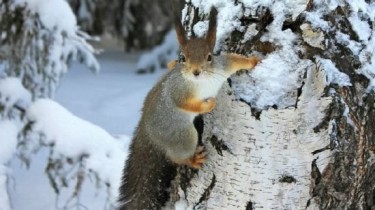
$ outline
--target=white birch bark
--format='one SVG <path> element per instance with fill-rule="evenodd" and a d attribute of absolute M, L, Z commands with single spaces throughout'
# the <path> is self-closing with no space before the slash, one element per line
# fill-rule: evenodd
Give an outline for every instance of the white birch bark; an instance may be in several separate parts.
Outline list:
<path fill-rule="evenodd" d="M 298 104 L 297 108 L 293 107 L 279 110 L 271 109 L 262 112 L 259 121 L 252 115 L 248 104 L 235 100 L 230 93 L 230 88 L 226 85 L 217 98 L 217 105 L 213 113 L 205 117 L 205 131 L 203 136 L 207 152 L 207 161 L 204 168 L 190 181 L 191 185 L 185 193 L 185 196 L 189 206 L 204 209 L 306 209 L 309 198 L 311 166 L 314 159 L 318 158 L 317 164 L 321 172 L 329 161 L 330 152 L 328 150 L 312 156 L 312 152 L 321 149 L 330 143 L 329 137 L 330 127 L 317 133 L 312 129 L 319 124 L 324 116 L 324 111 L 332 101 L 330 97 L 320 97 L 326 84 L 324 71 L 314 67 L 309 70 Z M 216 138 L 229 148 L 220 153 L 210 141 L 213 134 Z M 201 197 L 211 184 L 211 188 L 207 201 L 201 202 Z M 311 203 L 309 209 L 315 209 Z"/>
<path fill-rule="evenodd" d="M 258 34 L 248 41 L 243 32 L 236 31 L 226 40 L 227 50 L 246 54 L 250 51 L 258 51 L 266 55 L 279 53 L 281 60 L 292 59 L 282 51 L 286 47 L 295 51 L 297 59 L 314 61 L 318 64 L 307 68 L 303 86 L 296 107 L 262 110 L 258 120 L 253 114 L 250 105 L 236 100 L 227 84 L 218 96 L 215 110 L 210 114 L 204 116 L 204 126 L 203 141 L 206 147 L 207 159 L 204 167 L 196 173 L 183 169 L 179 171 L 172 192 L 172 201 L 179 200 L 174 197 L 177 193 L 181 199 L 175 205 L 176 209 L 247 209 L 283 209 L 335 210 L 340 209 L 375 209 L 375 181 L 374 176 L 375 164 L 375 104 L 373 67 L 374 61 L 374 17 L 371 9 L 372 1 L 361 1 L 362 9 L 358 10 L 358 5 L 352 1 L 315 1 L 309 0 L 304 11 L 295 20 L 285 16 L 285 7 L 279 7 L 281 2 L 292 7 L 288 1 L 275 2 L 269 12 L 258 7 L 259 15 L 242 18 L 242 23 L 246 26 L 254 20 Z M 202 4 L 188 6 L 186 21 L 199 19 L 194 14 L 195 8 L 204 9 Z M 290 62 L 283 77 L 297 72 L 300 76 L 304 73 L 296 70 L 298 62 Z M 293 43 L 277 42 L 279 36 L 286 39 L 292 34 L 288 30 L 298 37 Z M 291 88 L 282 99 L 290 102 L 297 97 Z M 273 39 L 261 39 L 273 33 Z M 227 1 L 222 1 L 223 5 L 214 5 L 225 8 Z M 252 93 L 245 88 L 247 95 Z M 247 80 L 236 80 L 241 83 Z"/>

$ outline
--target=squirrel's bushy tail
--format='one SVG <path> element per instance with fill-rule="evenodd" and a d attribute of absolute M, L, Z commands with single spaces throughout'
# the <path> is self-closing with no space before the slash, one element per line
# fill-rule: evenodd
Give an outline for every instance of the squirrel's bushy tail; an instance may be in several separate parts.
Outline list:
<path fill-rule="evenodd" d="M 160 151 L 156 151 L 156 146 L 151 144 L 145 135 L 140 134 L 136 136 L 131 145 L 130 151 L 123 174 L 122 184 L 120 188 L 119 206 L 119 210 L 159 210 L 169 199 L 169 194 L 168 189 L 170 188 L 171 180 L 176 176 L 176 166 L 172 164 L 169 160 L 167 160 L 164 153 Z"/>

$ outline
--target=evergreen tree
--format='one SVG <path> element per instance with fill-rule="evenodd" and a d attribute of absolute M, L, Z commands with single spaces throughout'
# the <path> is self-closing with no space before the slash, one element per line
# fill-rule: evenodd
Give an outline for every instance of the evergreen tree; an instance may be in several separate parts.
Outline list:
<path fill-rule="evenodd" d="M 7 179 L 6 170 L 2 170 L 10 159 L 14 149 L 18 157 L 28 166 L 34 153 L 43 147 L 48 147 L 53 154 L 54 145 L 44 145 L 43 136 L 32 131 L 33 122 L 26 118 L 27 109 L 40 98 L 49 98 L 53 96 L 60 79 L 68 70 L 69 64 L 74 60 L 78 60 L 84 63 L 94 71 L 98 70 L 99 66 L 94 55 L 95 50 L 86 41 L 91 38 L 77 28 L 75 17 L 67 3 L 63 0 L 21 1 L 5 0 L 0 2 L 0 132 L 0 143 L 10 154 L 4 158 L 0 154 L 0 176 L 2 180 Z M 53 187 L 58 194 L 60 189 L 68 184 L 69 180 L 63 178 L 63 172 L 70 169 L 69 165 L 82 163 L 83 159 L 69 159 L 69 157 L 62 157 L 54 158 L 50 156 L 46 170 Z M 77 190 L 75 197 L 79 194 L 82 178 L 78 176 L 84 173 L 77 173 Z M 10 209 L 10 205 L 0 208 Z M 0 194 L 7 197 L 6 192 Z M 1 182 L 1 186 L 7 185 Z"/>

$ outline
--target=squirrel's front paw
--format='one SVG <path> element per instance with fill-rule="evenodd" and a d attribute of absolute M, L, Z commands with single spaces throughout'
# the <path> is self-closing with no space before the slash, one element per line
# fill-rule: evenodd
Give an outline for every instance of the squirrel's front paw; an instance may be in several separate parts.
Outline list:
<path fill-rule="evenodd" d="M 247 58 L 249 64 L 248 64 L 250 69 L 254 68 L 262 59 L 258 57 L 254 56 L 250 56 L 252 57 Z"/>
<path fill-rule="evenodd" d="M 211 112 L 214 108 L 216 104 L 216 99 L 212 97 L 211 97 L 207 99 L 202 103 L 201 111 L 203 111 L 200 113 L 206 113 Z"/>
<path fill-rule="evenodd" d="M 189 167 L 196 169 L 198 169 L 202 168 L 203 163 L 204 163 L 206 158 L 205 157 L 205 151 L 204 146 L 198 146 L 195 153 L 186 163 Z"/>

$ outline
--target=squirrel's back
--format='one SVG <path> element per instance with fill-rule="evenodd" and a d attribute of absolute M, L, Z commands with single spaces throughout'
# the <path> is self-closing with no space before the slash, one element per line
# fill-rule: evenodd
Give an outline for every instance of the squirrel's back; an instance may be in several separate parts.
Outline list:
<path fill-rule="evenodd" d="M 166 159 L 165 155 L 156 148 L 151 142 L 148 136 L 138 132 L 138 133 L 133 140 L 129 151 L 130 151 L 123 174 L 123 183 L 120 189 L 120 196 L 119 200 L 120 206 L 119 210 L 147 210 L 160 209 L 165 202 L 169 200 L 169 194 L 167 190 L 170 188 L 170 184 L 176 173 L 176 166 Z"/>
<path fill-rule="evenodd" d="M 197 136 L 194 126 L 190 120 L 192 117 L 190 113 L 185 113 L 178 109 L 174 103 L 171 95 L 177 91 L 186 91 L 189 84 L 178 78 L 180 73 L 176 71 L 170 71 L 159 81 L 149 93 L 145 99 L 142 116 L 131 145 L 129 149 L 129 154 L 124 168 L 122 184 L 120 188 L 120 195 L 119 202 L 120 206 L 119 210 L 147 210 L 160 209 L 165 202 L 169 200 L 169 195 L 168 191 L 170 184 L 176 173 L 176 164 L 172 162 L 166 154 L 170 154 L 165 145 L 173 146 L 184 145 L 178 140 L 184 138 L 189 139 L 189 134 L 184 133 L 184 130 L 192 130 L 191 135 Z M 176 82 L 180 85 L 174 89 L 170 89 Z M 191 150 L 195 151 L 196 143 L 193 142 Z M 185 156 L 190 156 L 191 151 Z M 183 152 L 179 152 L 181 156 Z M 188 151 L 189 149 L 182 149 Z"/>

